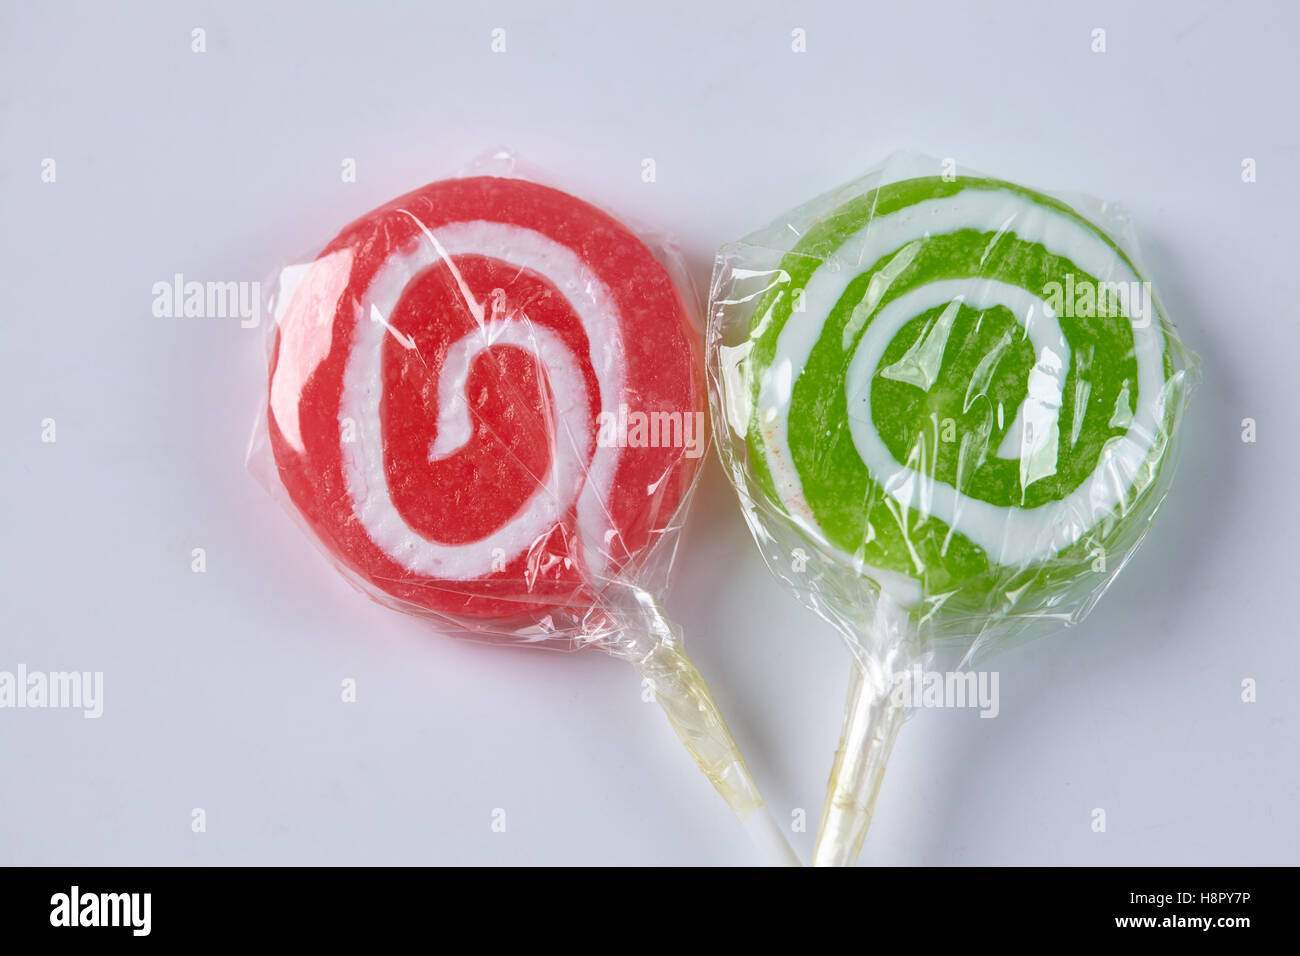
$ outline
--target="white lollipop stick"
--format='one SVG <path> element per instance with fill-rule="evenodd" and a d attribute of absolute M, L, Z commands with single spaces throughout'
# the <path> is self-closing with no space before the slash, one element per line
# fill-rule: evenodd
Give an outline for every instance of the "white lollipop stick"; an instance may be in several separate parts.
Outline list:
<path fill-rule="evenodd" d="M 684 651 L 677 628 L 666 619 L 652 595 L 635 588 L 634 596 L 646 625 L 636 620 L 602 641 L 607 650 L 630 661 L 647 682 L 673 728 L 702 771 L 738 817 L 770 866 L 798 866 L 802 865 L 770 812 L 702 675 Z"/>
<path fill-rule="evenodd" d="M 907 641 L 915 631 L 908 613 L 882 592 L 878 603 L 876 621 L 870 636 L 867 662 L 854 662 L 840 741 L 831 770 L 813 858 L 813 866 L 855 866 L 865 841 L 890 754 L 906 712 L 894 693 L 896 675 L 904 669 L 899 665 L 908 659 Z"/>

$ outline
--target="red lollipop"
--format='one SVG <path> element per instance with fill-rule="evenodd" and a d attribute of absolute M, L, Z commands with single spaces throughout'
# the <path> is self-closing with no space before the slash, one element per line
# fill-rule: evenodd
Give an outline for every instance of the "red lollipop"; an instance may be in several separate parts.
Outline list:
<path fill-rule="evenodd" d="M 770 848 L 789 854 L 707 689 L 643 582 L 646 563 L 672 533 L 705 447 L 705 394 L 699 348 L 686 303 L 661 263 L 631 231 L 604 212 L 568 194 L 527 181 L 486 176 L 436 182 L 394 200 L 345 227 L 311 265 L 285 271 L 271 356 L 267 429 L 279 476 L 295 507 L 331 556 L 376 599 L 484 636 L 600 645 L 633 661 L 644 673 L 684 743 L 736 811 Z"/>

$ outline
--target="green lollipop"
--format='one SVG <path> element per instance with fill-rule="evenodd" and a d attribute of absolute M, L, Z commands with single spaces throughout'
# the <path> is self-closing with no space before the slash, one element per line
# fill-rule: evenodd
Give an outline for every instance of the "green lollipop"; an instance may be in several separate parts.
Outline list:
<path fill-rule="evenodd" d="M 711 310 L 711 369 L 723 452 L 759 540 L 811 545 L 835 571 L 792 581 L 809 602 L 850 636 L 859 660 L 813 862 L 850 864 L 859 854 L 884 767 L 905 708 L 893 692 L 900 673 L 936 645 L 957 641 L 964 660 L 1027 625 L 1080 620 L 1141 539 L 1163 495 L 1171 442 L 1193 380 L 1196 360 L 1177 340 L 1140 272 L 1114 239 L 1068 204 L 1028 189 L 986 177 L 946 176 L 871 183 L 784 219 L 795 245 L 773 253 L 771 232 L 726 248 L 720 254 Z"/>

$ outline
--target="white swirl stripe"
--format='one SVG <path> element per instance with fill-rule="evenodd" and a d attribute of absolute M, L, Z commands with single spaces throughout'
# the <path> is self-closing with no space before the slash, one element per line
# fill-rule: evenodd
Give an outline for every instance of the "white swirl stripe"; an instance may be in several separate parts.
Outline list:
<path fill-rule="evenodd" d="M 618 465 L 620 449 L 592 446 L 589 400 L 580 362 L 554 333 L 526 321 L 488 320 L 453 345 L 438 381 L 439 414 L 436 437 L 430 438 L 431 461 L 451 454 L 473 435 L 464 388 L 474 358 L 497 344 L 533 351 L 547 374 L 555 406 L 558 435 L 553 436 L 551 468 L 530 497 L 506 524 L 481 540 L 460 545 L 431 541 L 407 525 L 392 500 L 385 478 L 381 420 L 382 358 L 385 336 L 391 334 L 384 321 L 370 321 L 371 311 L 390 317 L 407 285 L 426 268 L 448 257 L 475 255 L 496 258 L 543 275 L 566 297 L 586 332 L 603 408 L 617 407 L 626 371 L 615 300 L 601 281 L 573 251 L 525 227 L 476 220 L 438 227 L 436 245 L 423 238 L 384 263 L 358 305 L 353 343 L 345 368 L 339 418 L 355 422 L 355 441 L 343 445 L 343 476 L 357 516 L 373 543 L 410 572 L 446 580 L 471 580 L 491 573 L 501 552 L 510 560 L 523 553 L 556 525 L 576 502 L 578 528 L 589 573 L 600 576 L 607 565 L 607 539 L 611 526 L 605 503 Z"/>
<path fill-rule="evenodd" d="M 1160 433 L 1164 412 L 1164 335 L 1160 321 L 1133 327 L 1139 393 L 1133 422 L 1123 436 L 1108 443 L 1092 473 L 1067 497 L 1032 508 L 1002 507 L 967 496 L 950 485 L 895 460 L 875 428 L 870 407 L 871 382 L 889 343 L 909 320 L 925 311 L 958 301 L 979 311 L 1003 305 L 1015 315 L 1038 358 L 1029 378 L 1028 393 L 998 454 L 1020 458 L 1022 484 L 1054 472 L 1062 389 L 1072 356 L 1053 311 L 1039 296 L 1003 282 L 945 280 L 912 289 L 873 315 L 850 360 L 847 384 L 849 424 L 855 448 L 872 478 L 899 504 L 941 520 L 985 550 L 996 564 L 1017 565 L 1046 559 L 1077 542 L 1090 526 L 1121 505 Z M 800 522 L 817 526 L 790 453 L 788 423 L 793 390 L 825 328 L 826 321 L 852 281 L 885 256 L 912 243 L 961 230 L 1014 234 L 1019 240 L 1040 244 L 1100 281 L 1140 282 L 1139 277 L 1105 240 L 1065 213 L 1006 189 L 967 189 L 949 197 L 921 201 L 889 214 L 874 217 L 815 269 L 804 287 L 800 320 L 787 322 L 780 332 L 773 359 L 760 384 L 757 411 L 763 430 L 765 459 L 780 498 Z"/>

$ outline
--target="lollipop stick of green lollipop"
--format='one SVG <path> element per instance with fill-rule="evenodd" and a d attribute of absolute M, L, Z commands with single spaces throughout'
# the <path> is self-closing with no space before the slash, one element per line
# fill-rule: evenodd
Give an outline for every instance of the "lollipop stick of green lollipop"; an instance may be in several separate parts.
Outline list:
<path fill-rule="evenodd" d="M 832 767 L 813 857 L 813 866 L 851 866 L 856 862 L 864 844 L 889 757 L 904 716 L 902 707 L 871 689 L 862 669 L 854 665 L 840 744 Z"/>
<path fill-rule="evenodd" d="M 813 866 L 853 866 L 862 851 L 889 757 L 906 712 L 896 691 L 897 677 L 888 662 L 902 662 L 907 653 L 907 641 L 915 634 L 907 612 L 883 593 L 878 601 L 876 623 L 872 637 L 879 653 L 853 665 L 840 741 L 830 775 L 813 858 Z"/>

